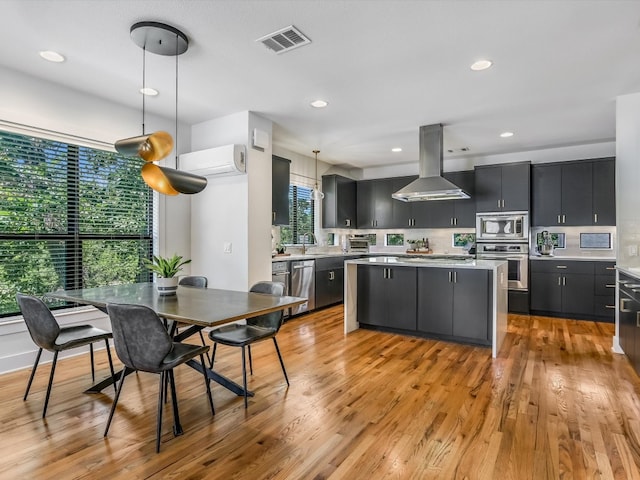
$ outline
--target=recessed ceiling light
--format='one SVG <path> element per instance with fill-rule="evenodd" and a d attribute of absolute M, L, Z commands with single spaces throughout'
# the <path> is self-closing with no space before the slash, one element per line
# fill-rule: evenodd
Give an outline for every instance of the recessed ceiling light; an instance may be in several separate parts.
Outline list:
<path fill-rule="evenodd" d="M 156 96 L 158 95 L 158 91 L 154 89 L 149 87 L 144 87 L 146 88 L 141 88 L 139 91 L 141 94 L 149 96 Z"/>
<path fill-rule="evenodd" d="M 487 69 L 492 66 L 492 62 L 488 60 L 478 60 L 471 65 L 470 68 L 475 71 L 479 71 Z"/>
<path fill-rule="evenodd" d="M 328 104 L 329 103 L 323 100 L 319 99 L 310 103 L 311 106 L 315 108 L 323 108 L 327 106 Z"/>
<path fill-rule="evenodd" d="M 58 63 L 63 62 L 65 61 L 65 57 L 58 53 L 54 51 L 40 51 L 39 53 L 42 58 L 48 61 Z"/>
<path fill-rule="evenodd" d="M 401 152 L 402 150 L 403 149 L 399 147 L 395 147 L 390 150 L 393 152 Z"/>
<path fill-rule="evenodd" d="M 506 131 L 502 133 L 501 132 L 500 137 L 505 138 L 511 137 L 515 134 L 512 132 Z"/>

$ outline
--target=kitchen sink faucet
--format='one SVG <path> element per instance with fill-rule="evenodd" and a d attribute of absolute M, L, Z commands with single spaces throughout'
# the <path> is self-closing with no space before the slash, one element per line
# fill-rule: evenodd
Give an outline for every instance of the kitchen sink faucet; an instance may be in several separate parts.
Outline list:
<path fill-rule="evenodd" d="M 305 255 L 306 253 L 306 244 L 305 240 L 307 240 L 307 236 L 311 236 L 312 240 L 313 238 L 313 243 L 308 244 L 311 245 L 317 244 L 317 239 L 314 233 L 312 232 L 308 232 L 310 233 L 303 234 L 302 237 L 302 254 Z"/>

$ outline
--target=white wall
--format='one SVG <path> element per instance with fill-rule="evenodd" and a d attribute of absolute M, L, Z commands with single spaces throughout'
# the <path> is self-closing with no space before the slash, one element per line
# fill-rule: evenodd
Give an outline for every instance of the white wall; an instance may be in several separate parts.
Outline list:
<path fill-rule="evenodd" d="M 263 152 L 251 148 L 251 133 L 255 127 L 266 132 L 271 140 L 272 122 L 250 112 L 240 112 L 235 114 L 203 122 L 192 127 L 192 146 L 194 151 L 230 144 L 242 144 L 247 146 L 247 175 L 208 177 L 209 183 L 206 189 L 192 199 L 191 237 L 192 241 L 192 273 L 208 276 L 210 288 L 222 288 L 246 291 L 255 281 L 271 279 L 271 146 Z M 225 253 L 225 245 L 230 245 L 232 251 Z"/>

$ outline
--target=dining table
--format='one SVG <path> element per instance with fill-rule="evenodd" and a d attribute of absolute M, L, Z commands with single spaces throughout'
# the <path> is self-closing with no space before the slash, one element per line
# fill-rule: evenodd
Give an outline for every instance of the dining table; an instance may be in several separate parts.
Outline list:
<path fill-rule="evenodd" d="M 174 295 L 160 295 L 152 282 L 127 284 L 68 290 L 59 290 L 45 294 L 44 297 L 84 305 L 90 305 L 107 314 L 107 305 L 111 303 L 143 305 L 152 309 L 162 318 L 171 321 L 173 326 L 172 334 L 178 322 L 190 326 L 172 338 L 176 341 L 181 341 L 204 329 L 293 307 L 307 302 L 308 298 L 288 296 L 276 296 L 258 293 L 223 289 L 201 288 L 180 285 Z M 244 387 L 222 375 L 211 368 L 192 359 L 187 364 L 239 396 L 244 396 Z M 118 379 L 123 371 L 116 373 L 115 378 L 109 377 L 87 389 L 84 393 L 98 393 Z M 247 391 L 247 396 L 253 396 L 253 392 Z"/>

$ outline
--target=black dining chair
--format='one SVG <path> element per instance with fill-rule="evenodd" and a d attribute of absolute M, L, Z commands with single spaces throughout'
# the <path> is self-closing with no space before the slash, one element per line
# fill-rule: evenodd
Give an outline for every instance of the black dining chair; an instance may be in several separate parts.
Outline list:
<path fill-rule="evenodd" d="M 180 434 L 178 407 L 173 370 L 176 366 L 183 364 L 196 357 L 200 357 L 206 390 L 212 414 L 215 413 L 209 382 L 206 374 L 204 356 L 210 347 L 174 342 L 165 328 L 161 319 L 155 312 L 146 306 L 122 304 L 108 304 L 107 309 L 111 322 L 116 353 L 125 366 L 119 382 L 104 434 L 106 438 L 127 374 L 138 371 L 160 374 L 156 432 L 156 452 L 160 452 L 160 443 L 163 407 L 166 393 L 165 386 L 168 381 L 171 389 L 174 419 L 174 434 Z"/>
<path fill-rule="evenodd" d="M 188 286 L 198 288 L 208 288 L 208 280 L 206 276 L 185 276 L 180 279 L 178 284 L 181 286 Z M 203 347 L 206 343 L 204 337 L 201 330 L 198 331 Z M 188 325 L 178 322 L 176 325 L 176 334 L 178 328 L 186 326 Z"/>
<path fill-rule="evenodd" d="M 289 385 L 288 377 L 276 339 L 276 335 L 283 323 L 283 310 L 246 319 L 246 324 L 240 324 L 236 323 L 225 325 L 210 331 L 209 338 L 214 342 L 210 364 L 212 369 L 218 343 L 235 347 L 242 347 L 242 368 L 245 408 L 248 408 L 246 367 L 245 346 L 248 350 L 250 369 L 250 373 L 253 374 L 251 351 L 251 344 L 272 338 L 287 385 Z M 279 296 L 283 296 L 285 291 L 284 283 L 264 281 L 257 283 L 251 287 L 250 292 Z"/>
<path fill-rule="evenodd" d="M 95 381 L 95 372 L 93 348 L 93 343 L 105 340 L 111 374 L 115 384 L 115 376 L 109 342 L 112 336 L 110 332 L 88 325 L 61 327 L 45 303 L 37 297 L 17 293 L 16 298 L 31 338 L 39 348 L 29 379 L 23 400 L 26 401 L 43 349 L 54 353 L 42 415 L 43 419 L 46 414 L 59 352 L 83 346 L 89 345 L 90 351 L 92 380 Z"/>

